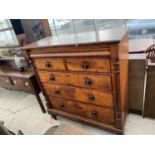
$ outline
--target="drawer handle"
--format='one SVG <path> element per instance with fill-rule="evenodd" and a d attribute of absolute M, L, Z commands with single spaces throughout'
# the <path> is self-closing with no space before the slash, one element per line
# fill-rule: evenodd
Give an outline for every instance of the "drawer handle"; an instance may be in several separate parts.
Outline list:
<path fill-rule="evenodd" d="M 87 63 L 83 63 L 82 66 L 82 68 L 86 70 L 87 69 L 89 68 L 89 64 Z"/>
<path fill-rule="evenodd" d="M 55 90 L 55 94 L 60 94 L 60 91 L 59 90 Z"/>
<path fill-rule="evenodd" d="M 49 79 L 49 80 L 54 81 L 55 79 L 54 75 L 51 75 Z"/>
<path fill-rule="evenodd" d="M 85 85 L 91 85 L 92 84 L 92 80 L 90 79 L 86 79 L 85 81 Z"/>
<path fill-rule="evenodd" d="M 89 95 L 88 98 L 89 101 L 94 101 L 95 99 L 96 98 L 92 95 Z"/>
<path fill-rule="evenodd" d="M 51 66 L 51 64 L 47 63 L 46 65 L 45 63 L 45 68 L 50 68 Z"/>
<path fill-rule="evenodd" d="M 30 84 L 27 82 L 25 82 L 25 86 L 28 86 Z"/>
<path fill-rule="evenodd" d="M 97 115 L 97 111 L 93 110 L 92 112 L 91 110 L 91 115 L 94 117 L 98 116 Z"/>
<path fill-rule="evenodd" d="M 60 108 L 64 108 L 65 104 L 64 106 L 64 103 L 61 103 L 60 106 Z"/>

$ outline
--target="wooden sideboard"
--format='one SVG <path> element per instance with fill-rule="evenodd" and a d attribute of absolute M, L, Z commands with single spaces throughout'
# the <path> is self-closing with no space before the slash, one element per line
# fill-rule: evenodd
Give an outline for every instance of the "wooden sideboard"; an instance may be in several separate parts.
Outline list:
<path fill-rule="evenodd" d="M 129 86 L 129 108 L 131 112 L 141 114 L 142 116 L 142 112 L 143 110 L 143 115 L 144 117 L 148 117 L 155 118 L 155 94 L 154 96 L 155 89 L 154 85 L 155 79 L 155 66 L 149 66 L 147 72 L 147 79 L 146 86 L 145 103 L 144 101 L 145 106 L 145 108 L 143 104 L 144 90 L 145 64 L 146 66 L 146 56 L 145 52 L 148 47 L 154 44 L 155 44 L 155 39 L 150 39 L 145 38 L 147 39 L 134 39 L 129 41 Z"/>
<path fill-rule="evenodd" d="M 23 72 L 19 72 L 16 67 L 14 62 L 14 58 L 10 57 L 8 58 L 0 58 L 0 87 L 1 87 L 13 90 L 22 91 L 26 92 L 27 93 L 34 94 L 36 98 L 43 113 L 47 112 L 46 111 L 43 104 L 41 99 L 39 95 L 41 91 L 40 87 L 36 79 L 36 77 L 33 71 L 34 70 L 27 69 Z"/>
<path fill-rule="evenodd" d="M 115 30 L 113 31 L 102 31 L 96 34 L 94 32 L 78 34 L 74 35 L 75 34 L 59 37 L 49 37 L 33 43 L 22 48 L 25 55 L 32 64 L 36 75 L 41 86 L 41 88 L 48 104 L 48 111 L 55 119 L 57 115 L 78 121 L 84 122 L 90 125 L 118 134 L 122 134 L 126 116 L 127 114 L 128 88 L 128 39 L 126 34 L 126 30 Z"/>

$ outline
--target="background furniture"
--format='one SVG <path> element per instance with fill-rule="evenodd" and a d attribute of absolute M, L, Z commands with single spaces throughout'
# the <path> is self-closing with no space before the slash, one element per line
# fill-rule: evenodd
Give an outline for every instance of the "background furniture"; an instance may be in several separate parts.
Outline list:
<path fill-rule="evenodd" d="M 23 72 L 19 72 L 16 67 L 14 62 L 14 58 L 12 57 L 9 57 L 5 58 L 0 58 L 0 87 L 2 87 L 14 90 L 23 91 L 27 93 L 33 94 L 35 95 L 38 102 L 41 108 L 42 112 L 44 112 L 45 114 L 46 111 L 44 107 L 40 97 L 39 94 L 41 91 L 38 83 L 35 76 L 34 72 L 32 70 L 28 70 L 26 67 L 26 63 L 25 66 L 26 70 Z M 24 64 L 24 60 L 23 58 L 23 62 Z"/>
<path fill-rule="evenodd" d="M 58 115 L 78 121 L 81 121 L 86 123 L 118 134 L 122 134 L 125 120 L 127 114 L 128 88 L 128 43 L 127 34 L 125 37 L 125 30 L 121 30 L 116 30 L 104 31 L 97 34 L 93 32 L 74 35 L 70 35 L 61 37 L 49 37 L 26 46 L 22 48 L 23 52 L 27 54 L 27 56 L 32 63 L 34 70 L 39 81 L 44 95 L 46 98 L 48 105 L 48 111 L 54 118 Z"/>
<path fill-rule="evenodd" d="M 144 91 L 143 108 L 143 117 L 148 116 L 146 117 L 151 117 L 155 118 L 155 94 L 154 96 L 155 88 L 155 84 L 154 86 L 155 80 L 155 44 L 154 44 L 147 48 L 148 49 L 144 52 L 146 52 L 146 58 L 145 71 L 144 88 L 145 88 Z"/>
<path fill-rule="evenodd" d="M 51 32 L 48 21 L 47 19 L 20 19 L 20 21 L 24 30 L 26 37 L 26 39 L 27 43 L 31 43 L 45 37 L 50 36 L 51 36 Z"/>
<path fill-rule="evenodd" d="M 154 66 L 149 66 L 148 70 L 147 71 L 147 79 L 146 88 L 145 103 L 145 107 L 143 110 L 143 105 L 144 79 L 145 75 L 146 55 L 146 49 L 150 46 L 155 43 L 155 39 L 135 39 L 129 41 L 129 86 L 129 110 L 134 113 L 142 115 L 142 110 L 145 117 L 150 117 L 155 118 L 154 103 L 155 93 L 154 95 L 155 90 L 154 86 L 155 72 Z"/>

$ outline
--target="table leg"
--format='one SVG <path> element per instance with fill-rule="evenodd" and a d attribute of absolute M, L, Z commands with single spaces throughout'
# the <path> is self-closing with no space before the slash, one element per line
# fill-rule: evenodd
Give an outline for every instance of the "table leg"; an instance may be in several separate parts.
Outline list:
<path fill-rule="evenodd" d="M 35 95 L 39 104 L 40 107 L 43 113 L 46 113 L 46 111 L 42 101 L 39 95 L 40 94 L 35 93 Z"/>

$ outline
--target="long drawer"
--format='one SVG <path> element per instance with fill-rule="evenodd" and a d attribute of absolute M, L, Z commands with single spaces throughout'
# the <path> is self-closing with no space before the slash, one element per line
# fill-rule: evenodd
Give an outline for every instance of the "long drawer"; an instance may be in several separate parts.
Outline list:
<path fill-rule="evenodd" d="M 72 73 L 54 72 L 42 71 L 38 71 L 39 76 L 41 81 L 53 84 L 61 84 L 73 86 L 77 86 L 89 88 L 102 89 L 108 90 L 112 90 L 112 86 L 111 77 L 110 75 L 98 74 L 92 74 Z"/>
<path fill-rule="evenodd" d="M 50 97 L 51 105 L 52 103 L 52 108 L 53 108 L 64 111 L 70 113 L 74 114 L 88 118 L 89 118 L 99 121 L 112 124 L 114 123 L 114 114 L 113 109 L 105 108 L 103 108 L 91 105 L 85 104 L 79 102 L 75 102 L 68 100 L 66 100 L 54 97 Z"/>
<path fill-rule="evenodd" d="M 56 85 L 49 84 L 43 83 L 43 85 L 47 94 L 51 96 L 61 97 L 67 99 L 83 102 L 95 105 L 99 105 L 100 106 L 112 108 L 113 106 L 113 97 L 111 93 L 107 93 L 99 91 L 83 88 L 77 88 L 68 86 Z"/>

